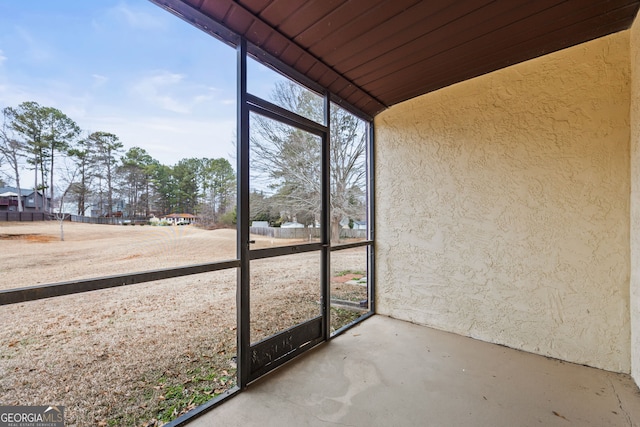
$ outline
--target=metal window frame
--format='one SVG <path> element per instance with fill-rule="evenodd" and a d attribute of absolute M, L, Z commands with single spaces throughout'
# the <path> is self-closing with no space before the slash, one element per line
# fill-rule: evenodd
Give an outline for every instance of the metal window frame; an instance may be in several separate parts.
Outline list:
<path fill-rule="evenodd" d="M 316 122 L 272 103 L 248 92 L 247 77 L 247 60 L 250 55 L 260 62 L 257 57 L 264 57 L 255 46 L 250 50 L 247 42 L 243 37 L 237 47 L 238 87 L 238 169 L 243 170 L 238 181 L 238 212 L 242 212 L 237 221 L 240 236 L 238 243 L 243 249 L 240 256 L 246 257 L 242 265 L 238 295 L 238 306 L 240 307 L 238 332 L 238 388 L 243 389 L 263 375 L 329 338 L 329 257 L 330 247 L 328 227 L 330 219 L 329 213 L 330 189 L 328 183 L 330 178 L 329 163 L 330 137 L 329 116 L 329 93 L 323 90 L 324 124 Z M 307 132 L 321 138 L 322 179 L 323 184 L 321 218 L 321 232 L 320 243 L 315 243 L 251 250 L 249 246 L 249 186 L 250 131 L 250 116 L 253 112 L 267 118 Z M 322 306 L 321 316 L 313 318 L 252 344 L 250 338 L 250 324 L 251 320 L 250 305 L 250 261 L 307 252 L 320 252 L 322 269 L 320 273 Z M 303 83 L 291 79 L 306 89 L 318 92 L 318 88 L 312 89 Z"/>
<path fill-rule="evenodd" d="M 241 256 L 248 257 L 241 267 L 239 288 L 238 343 L 239 361 L 243 364 L 239 368 L 238 385 L 241 390 L 262 375 L 320 342 L 327 341 L 375 312 L 374 290 L 373 213 L 373 127 L 371 121 L 347 108 L 329 92 L 304 78 L 296 79 L 301 76 L 242 38 L 237 46 L 238 62 L 238 170 L 242 170 L 238 184 L 238 212 L 242 212 L 237 222 L 242 234 L 237 244 L 243 247 Z M 250 117 L 254 113 L 322 137 L 322 188 L 321 233 L 320 242 L 255 250 L 249 249 L 249 204 Z M 252 345 L 248 336 L 250 332 L 250 289 L 249 261 L 306 252 L 321 251 L 321 292 L 322 298 L 321 335 L 305 343 L 299 334 L 303 331 L 316 331 L 318 318 L 307 321 L 265 339 Z M 331 108 L 341 108 L 365 121 L 367 142 L 365 163 L 366 167 L 367 239 L 361 242 L 332 245 L 330 239 L 330 214 L 331 184 L 330 161 L 331 139 Z M 353 322 L 332 334 L 330 330 L 331 306 L 330 298 L 331 252 L 358 247 L 367 247 L 368 301 L 368 311 Z M 249 56 L 266 66 L 280 65 L 282 69 L 274 70 L 305 88 L 323 96 L 324 105 L 324 124 L 316 122 L 272 103 L 248 92 L 247 80 L 247 60 Z M 288 353 L 267 365 L 255 364 L 256 352 L 263 348 L 281 348 Z M 305 349 L 290 347 L 291 342 L 302 345 Z"/>
<path fill-rule="evenodd" d="M 237 297 L 236 307 L 237 313 L 237 384 L 240 389 L 245 389 L 250 379 L 251 356 L 249 351 L 250 345 L 250 277 L 249 266 L 250 262 L 249 249 L 250 242 L 249 225 L 249 124 L 250 113 L 247 98 L 247 43 L 245 39 L 241 39 L 237 47 L 237 167 L 237 219 L 236 224 L 238 258 L 242 267 L 238 270 Z"/>
<path fill-rule="evenodd" d="M 250 375 L 251 363 L 249 325 L 249 262 L 255 259 L 320 250 L 325 268 L 321 271 L 323 303 L 322 310 L 324 320 L 319 326 L 317 317 L 283 332 L 289 333 L 311 328 L 321 327 L 320 339 L 307 343 L 304 350 L 334 338 L 361 321 L 375 314 L 374 215 L 374 137 L 373 118 L 319 85 L 233 32 L 178 0 L 151 0 L 152 2 L 227 44 L 237 49 L 237 136 L 238 140 L 237 149 L 237 259 L 179 267 L 145 271 L 95 278 L 10 289 L 0 291 L 0 306 L 136 284 L 166 279 L 235 268 L 237 272 L 237 291 L 236 295 L 238 359 L 237 380 L 238 385 L 203 405 L 167 424 L 168 427 L 185 425 L 243 389 L 254 379 Z M 249 115 L 251 111 L 294 126 L 323 137 L 323 191 L 322 196 L 323 206 L 321 243 L 250 251 L 249 246 L 249 122 Z M 330 119 L 332 103 L 365 121 L 368 127 L 367 166 L 367 240 L 355 243 L 331 245 L 329 209 L 330 203 L 330 187 L 329 158 L 331 127 Z M 369 294 L 369 310 L 353 322 L 330 334 L 330 252 L 367 246 L 367 266 Z M 247 60 L 248 56 L 324 97 L 325 125 L 320 124 L 247 93 Z M 293 351 L 278 364 L 285 363 L 302 351 Z M 259 376 L 266 372 L 261 366 Z M 269 345 L 261 342 L 255 345 Z"/>

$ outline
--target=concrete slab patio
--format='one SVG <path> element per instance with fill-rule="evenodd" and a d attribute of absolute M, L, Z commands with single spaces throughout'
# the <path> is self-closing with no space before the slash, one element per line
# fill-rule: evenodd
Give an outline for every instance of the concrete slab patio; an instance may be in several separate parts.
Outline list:
<path fill-rule="evenodd" d="M 190 423 L 189 427 L 224 426 L 532 426 L 640 426 L 640 392 L 630 376 L 608 372 L 507 348 L 377 315 L 371 318 L 337 338 L 260 380 L 245 391 Z"/>

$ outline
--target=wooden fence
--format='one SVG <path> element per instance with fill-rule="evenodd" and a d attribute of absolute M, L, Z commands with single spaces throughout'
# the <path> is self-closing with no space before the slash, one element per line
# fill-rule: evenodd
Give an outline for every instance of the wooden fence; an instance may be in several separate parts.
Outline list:
<path fill-rule="evenodd" d="M 250 233 L 274 238 L 293 239 L 320 239 L 320 228 L 290 228 L 268 227 L 250 227 Z M 355 238 L 363 239 L 367 237 L 366 230 L 341 229 L 340 234 L 340 238 L 346 239 Z"/>
<path fill-rule="evenodd" d="M 290 228 L 268 227 L 250 227 L 250 233 L 274 238 L 293 239 L 320 239 L 320 228 Z M 7 221 L 36 221 L 53 220 L 57 219 L 56 215 L 42 212 L 0 212 L 0 222 Z M 65 214 L 64 221 L 95 224 L 105 224 L 116 225 L 122 223 L 123 218 L 90 217 L 67 214 Z M 341 229 L 340 234 L 340 238 L 345 239 L 364 239 L 367 237 L 366 230 Z M 147 219 L 134 219 L 129 222 L 133 224 L 147 224 Z"/>
<path fill-rule="evenodd" d="M 87 223 L 94 224 L 98 224 L 117 225 L 122 223 L 123 218 L 111 217 L 91 217 L 75 215 L 68 215 L 68 220 L 72 222 Z"/>
<path fill-rule="evenodd" d="M 23 222 L 25 221 L 30 222 L 35 221 L 54 220 L 58 219 L 57 214 L 53 214 L 45 212 L 24 212 L 4 211 L 0 211 L 0 222 L 6 222 L 10 221 Z M 64 221 L 95 224 L 109 224 L 114 225 L 121 224 L 123 220 L 122 218 L 89 217 L 69 214 L 64 214 Z M 138 220 L 135 220 L 137 224 L 142 223 Z M 141 221 L 146 224 L 148 220 Z"/>
<path fill-rule="evenodd" d="M 19 222 L 25 221 L 29 222 L 36 221 L 42 221 L 46 220 L 51 219 L 49 214 L 44 212 L 26 212 L 6 211 L 2 211 L 0 214 L 0 222 L 16 221 Z"/>

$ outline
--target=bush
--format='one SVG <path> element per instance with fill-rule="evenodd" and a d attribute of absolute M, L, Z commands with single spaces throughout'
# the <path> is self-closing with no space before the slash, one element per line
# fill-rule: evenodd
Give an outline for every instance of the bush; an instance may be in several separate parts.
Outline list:
<path fill-rule="evenodd" d="M 237 213 L 235 207 L 234 210 L 226 213 L 220 217 L 219 223 L 225 226 L 231 226 L 236 225 L 237 221 Z"/>

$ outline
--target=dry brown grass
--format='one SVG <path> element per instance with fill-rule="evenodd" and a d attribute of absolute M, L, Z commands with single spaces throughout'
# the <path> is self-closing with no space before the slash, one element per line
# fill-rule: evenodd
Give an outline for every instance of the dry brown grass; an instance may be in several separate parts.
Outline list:
<path fill-rule="evenodd" d="M 233 385 L 235 368 L 232 359 L 236 352 L 236 270 L 221 271 L 0 307 L 0 404 L 40 405 L 53 404 L 66 406 L 67 425 L 147 425 L 160 416 L 174 416 Z M 0 279 L 0 289 L 4 289 L 209 262 L 235 258 L 235 230 L 203 230 L 193 227 L 110 226 L 65 223 L 65 241 L 60 241 L 58 223 L 0 223 Z M 318 254 L 300 254 L 281 262 L 259 262 L 252 269 L 252 337 L 254 341 L 319 313 Z M 336 257 L 336 271 L 363 268 L 363 251 L 348 250 Z M 366 297 L 366 288 L 336 282 L 333 289 L 354 300 Z M 275 242 L 255 236 L 258 248 L 270 246 Z M 343 322 L 354 317 L 348 313 Z"/>

